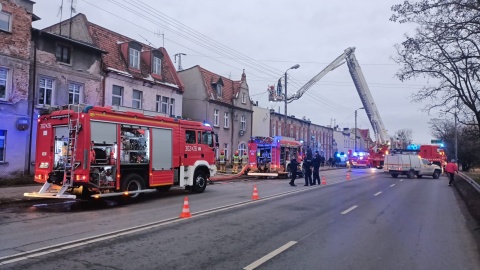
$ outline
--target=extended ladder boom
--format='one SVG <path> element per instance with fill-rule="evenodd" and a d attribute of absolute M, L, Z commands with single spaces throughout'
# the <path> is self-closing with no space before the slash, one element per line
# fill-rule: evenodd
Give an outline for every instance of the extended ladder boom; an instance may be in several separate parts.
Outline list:
<path fill-rule="evenodd" d="M 297 91 L 286 99 L 290 102 L 297 100 L 311 87 L 328 73 L 345 63 L 342 61 L 346 61 L 353 81 L 361 100 L 370 122 L 374 131 L 377 143 L 384 144 L 389 144 L 389 136 L 385 128 L 382 120 L 374 102 L 367 84 L 354 53 L 356 49 L 353 47 L 348 48 L 330 64 Z"/>

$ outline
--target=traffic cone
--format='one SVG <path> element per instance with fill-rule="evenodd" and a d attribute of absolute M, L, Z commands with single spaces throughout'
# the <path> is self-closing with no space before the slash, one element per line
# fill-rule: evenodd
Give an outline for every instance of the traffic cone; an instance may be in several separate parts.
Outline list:
<path fill-rule="evenodd" d="M 350 177 L 350 173 L 347 173 L 346 175 L 346 179 L 347 181 L 351 179 Z"/>
<path fill-rule="evenodd" d="M 189 208 L 188 198 L 187 196 L 184 198 L 184 202 L 182 212 L 180 216 L 178 217 L 183 218 L 190 218 L 191 216 Z"/>
<path fill-rule="evenodd" d="M 258 192 L 256 185 L 254 185 L 253 195 L 252 196 L 252 200 L 257 200 L 259 199 Z"/>
<path fill-rule="evenodd" d="M 326 185 L 327 184 L 326 179 L 326 177 L 324 176 L 322 176 L 322 180 L 321 184 L 324 185 Z"/>

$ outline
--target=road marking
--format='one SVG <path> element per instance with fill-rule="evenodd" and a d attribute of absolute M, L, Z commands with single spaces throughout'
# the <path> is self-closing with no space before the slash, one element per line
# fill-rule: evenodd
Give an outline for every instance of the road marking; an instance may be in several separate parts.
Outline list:
<path fill-rule="evenodd" d="M 400 182 L 404 181 L 402 180 L 404 179 L 400 179 Z"/>
<path fill-rule="evenodd" d="M 347 214 L 348 213 L 358 207 L 359 206 L 355 205 L 346 210 L 340 213 L 343 215 Z"/>
<path fill-rule="evenodd" d="M 291 241 L 273 251 L 259 259 L 249 265 L 242 269 L 247 270 L 252 270 L 271 259 L 282 252 L 286 250 L 297 243 L 296 241 Z"/>
<path fill-rule="evenodd" d="M 381 194 L 383 192 L 378 192 L 373 195 L 376 196 L 377 196 Z"/>
<path fill-rule="evenodd" d="M 397 184 L 393 184 L 391 185 L 389 186 L 392 187 L 393 187 Z"/>

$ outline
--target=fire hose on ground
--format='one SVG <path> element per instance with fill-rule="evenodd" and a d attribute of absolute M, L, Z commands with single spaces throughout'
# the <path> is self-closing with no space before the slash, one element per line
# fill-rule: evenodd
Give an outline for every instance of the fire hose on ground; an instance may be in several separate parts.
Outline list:
<path fill-rule="evenodd" d="M 248 168 L 248 164 L 247 166 L 244 166 L 241 171 L 236 174 L 225 176 L 227 175 L 218 175 L 210 178 L 210 181 L 214 181 L 231 180 L 236 179 L 242 176 Z"/>

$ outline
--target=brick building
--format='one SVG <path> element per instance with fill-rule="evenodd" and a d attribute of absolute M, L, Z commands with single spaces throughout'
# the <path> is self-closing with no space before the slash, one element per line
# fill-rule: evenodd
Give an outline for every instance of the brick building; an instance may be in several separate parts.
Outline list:
<path fill-rule="evenodd" d="M 21 173 L 30 169 L 30 163 L 28 159 L 32 132 L 33 102 L 29 102 L 30 82 L 30 61 L 32 53 L 31 46 L 31 22 L 40 19 L 33 14 L 33 6 L 34 2 L 26 0 L 0 0 L 2 7 L 0 14 L 0 122 L 0 178 L 11 176 L 16 173 Z"/>

